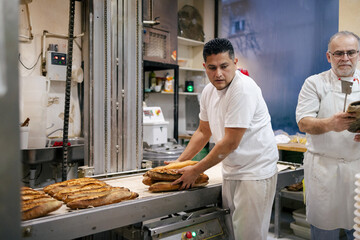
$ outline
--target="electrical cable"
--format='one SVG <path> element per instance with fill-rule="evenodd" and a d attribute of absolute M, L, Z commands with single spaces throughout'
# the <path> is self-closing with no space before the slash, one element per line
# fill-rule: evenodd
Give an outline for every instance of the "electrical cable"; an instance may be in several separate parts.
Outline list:
<path fill-rule="evenodd" d="M 41 52 L 39 55 L 35 63 L 32 67 L 28 67 L 24 65 L 25 64 L 21 61 L 20 57 L 20 53 L 19 52 L 18 59 L 19 61 L 24 68 L 28 70 L 32 70 L 37 64 L 38 63 L 41 56 Z"/>

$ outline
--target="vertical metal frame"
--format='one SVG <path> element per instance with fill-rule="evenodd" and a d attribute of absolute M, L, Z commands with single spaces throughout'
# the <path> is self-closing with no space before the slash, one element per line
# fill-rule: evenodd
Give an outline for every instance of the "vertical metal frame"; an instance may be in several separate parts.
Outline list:
<path fill-rule="evenodd" d="M 122 116 L 123 120 L 122 134 L 123 142 L 123 165 L 122 170 L 131 170 L 141 168 L 142 150 L 142 34 L 142 0 L 124 0 L 121 11 L 123 13 L 122 22 L 119 18 L 120 27 L 119 25 L 119 67 L 119 76 L 122 76 L 123 89 L 119 89 L 123 95 L 122 112 L 119 111 L 119 117 Z"/>
<path fill-rule="evenodd" d="M 142 44 L 141 33 L 142 29 L 141 18 L 141 0 L 116 0 L 90 1 L 89 14 L 90 22 L 87 42 L 89 46 L 89 51 L 87 58 L 89 69 L 87 88 L 84 92 L 90 94 L 87 98 L 88 108 L 87 106 L 86 120 L 88 136 L 88 164 L 94 167 L 95 174 L 105 174 L 133 170 L 141 168 L 142 150 L 142 61 Z"/>
<path fill-rule="evenodd" d="M 20 239 L 20 194 L 21 164 L 19 126 L 19 90 L 18 65 L 18 7 L 18 1 L 12 1 L 0 0 L 0 20 L 4 24 L 0 29 L 0 56 L 1 72 L 0 77 L 3 76 L 1 80 L 0 111 L 2 112 L 0 120 L 0 150 L 1 154 L 0 167 L 0 179 L 1 183 L 0 192 L 0 217 L 1 221 L 0 230 L 0 239 Z"/>
<path fill-rule="evenodd" d="M 93 163 L 95 174 L 101 174 L 111 172 L 110 168 L 111 156 L 111 84 L 111 36 L 109 27 L 111 22 L 109 12 L 111 0 L 107 0 L 103 1 L 93 1 L 93 12 L 93 43 L 92 47 L 93 51 L 92 67 L 93 69 L 93 78 L 90 84 L 92 99 L 93 97 L 90 107 L 93 113 L 90 115 L 93 143 Z"/>

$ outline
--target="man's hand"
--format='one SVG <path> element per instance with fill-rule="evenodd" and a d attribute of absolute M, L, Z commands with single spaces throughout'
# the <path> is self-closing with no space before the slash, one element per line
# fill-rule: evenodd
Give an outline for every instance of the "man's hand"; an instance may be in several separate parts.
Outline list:
<path fill-rule="evenodd" d="M 306 133 L 315 135 L 319 134 L 323 134 L 331 131 L 340 132 L 348 129 L 351 123 L 352 123 L 356 120 L 355 115 L 355 113 L 339 112 L 328 118 L 323 118 L 305 117 L 301 119 L 298 123 L 299 129 L 302 132 L 306 132 Z"/>
<path fill-rule="evenodd" d="M 172 184 L 178 184 L 182 182 L 182 184 L 179 190 L 191 188 L 194 183 L 199 175 L 200 174 L 196 172 L 194 166 L 188 166 L 178 170 L 177 172 L 182 174 L 182 175 L 179 179 L 175 180 Z"/>
<path fill-rule="evenodd" d="M 356 113 L 355 113 L 340 112 L 335 114 L 330 118 L 330 122 L 332 130 L 332 131 L 339 132 L 343 131 L 348 129 L 351 123 L 352 123 L 356 120 L 355 115 L 356 117 Z"/>

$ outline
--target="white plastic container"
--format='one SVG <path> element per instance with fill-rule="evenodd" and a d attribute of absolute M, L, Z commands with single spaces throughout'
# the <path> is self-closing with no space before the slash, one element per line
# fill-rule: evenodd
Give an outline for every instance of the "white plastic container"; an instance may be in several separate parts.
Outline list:
<path fill-rule="evenodd" d="M 30 129 L 28 139 L 28 148 L 44 148 L 46 144 L 46 117 L 47 95 L 48 91 L 47 86 L 47 79 L 42 76 L 30 76 L 26 77 L 22 77 L 21 80 L 21 119 L 30 118 L 29 125 Z"/>
<path fill-rule="evenodd" d="M 296 224 L 296 222 L 292 222 L 291 224 L 290 222 L 290 228 L 293 229 L 295 235 L 306 239 L 310 239 L 311 237 L 311 232 L 310 228 L 309 228 Z"/>
<path fill-rule="evenodd" d="M 28 148 L 28 144 L 29 132 L 30 128 L 27 126 L 23 126 L 25 127 L 20 127 L 20 148 L 22 149 L 26 149 Z"/>
<path fill-rule="evenodd" d="M 304 227 L 310 228 L 310 224 L 306 221 L 306 209 L 304 208 L 300 208 L 302 209 L 298 209 L 292 212 L 293 217 L 295 220 L 296 224 Z"/>

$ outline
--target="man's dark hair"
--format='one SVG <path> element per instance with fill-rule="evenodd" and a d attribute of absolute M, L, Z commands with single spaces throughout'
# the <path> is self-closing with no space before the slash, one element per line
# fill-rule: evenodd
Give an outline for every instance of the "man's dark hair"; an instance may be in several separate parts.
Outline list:
<path fill-rule="evenodd" d="M 203 54 L 204 62 L 206 62 L 206 58 L 211 55 L 214 54 L 216 54 L 228 52 L 230 59 L 234 60 L 234 51 L 233 47 L 231 43 L 228 39 L 222 38 L 216 38 L 211 40 L 204 45 Z"/>

